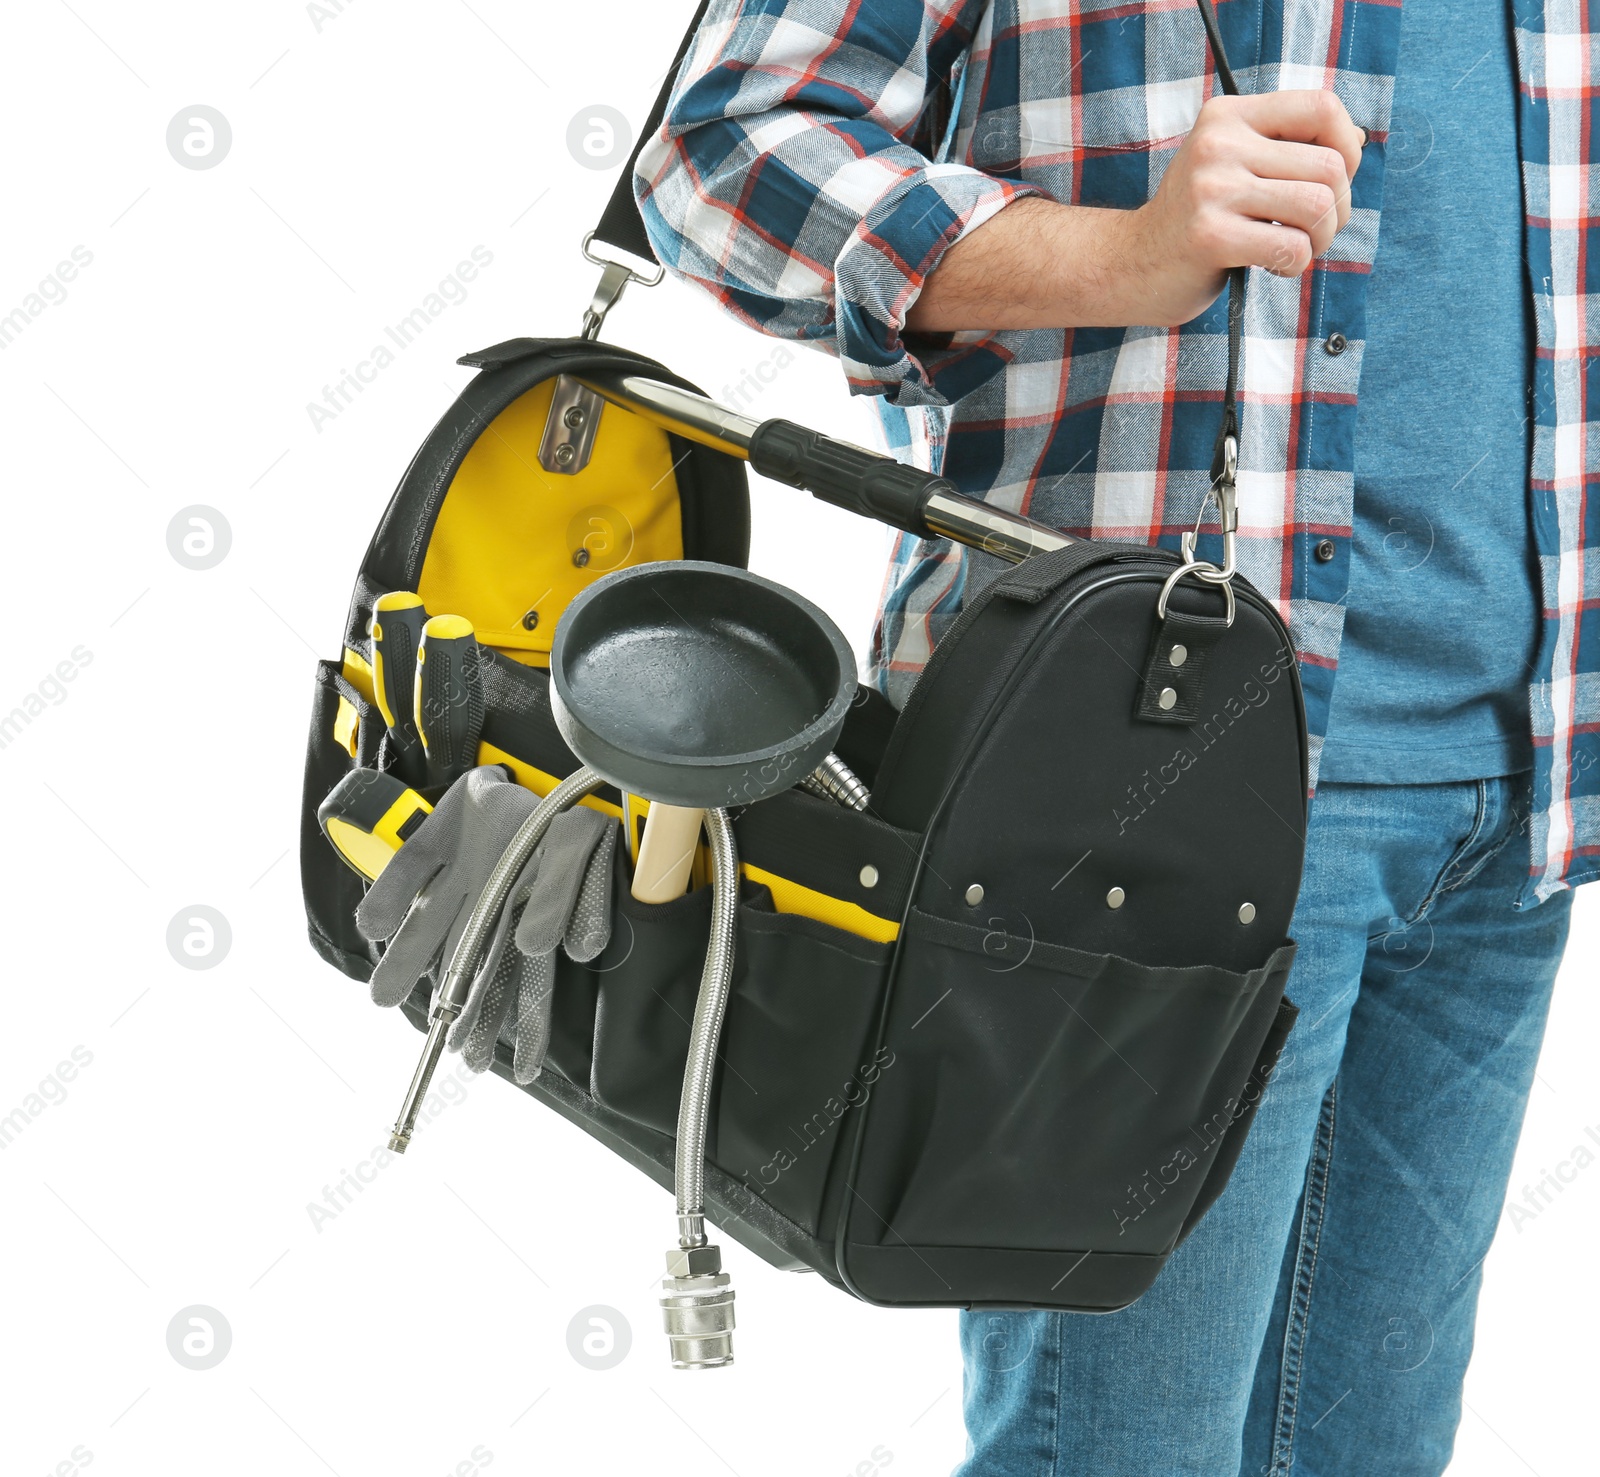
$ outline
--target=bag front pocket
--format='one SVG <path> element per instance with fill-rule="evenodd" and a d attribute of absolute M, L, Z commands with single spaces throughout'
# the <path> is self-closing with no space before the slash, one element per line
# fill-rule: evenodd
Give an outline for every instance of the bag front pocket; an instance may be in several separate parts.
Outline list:
<path fill-rule="evenodd" d="M 827 1171 L 851 1110 L 866 1100 L 877 1077 L 868 1042 L 892 948 L 805 917 L 774 912 L 766 887 L 746 883 L 739 908 L 734 974 L 720 1042 L 707 1149 L 710 1161 L 811 1234 L 818 1229 Z M 611 946 L 592 968 L 599 972 L 590 1093 L 599 1103 L 665 1136 L 675 1135 L 685 1060 L 708 937 L 710 888 L 701 888 L 669 903 L 651 906 L 620 895 Z"/>
<path fill-rule="evenodd" d="M 1152 967 L 912 912 L 884 1036 L 888 1055 L 866 1120 L 852 1206 L 851 1239 L 859 1243 L 1164 1254 L 1173 1246 L 1238 1110 L 1240 1096 L 1276 1013 L 1294 948 L 1285 944 L 1259 969 L 1245 975 L 1211 967 Z"/>
<path fill-rule="evenodd" d="M 742 909 L 735 980 L 724 1030 L 709 1158 L 720 1168 L 811 1234 L 818 1235 L 829 1168 L 854 1114 L 870 1098 L 882 1073 L 869 1044 L 892 948 L 800 915 Z"/>

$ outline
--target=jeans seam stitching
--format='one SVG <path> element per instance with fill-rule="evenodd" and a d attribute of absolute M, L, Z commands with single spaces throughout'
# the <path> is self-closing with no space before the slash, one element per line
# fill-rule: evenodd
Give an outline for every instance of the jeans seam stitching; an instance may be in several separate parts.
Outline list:
<path fill-rule="evenodd" d="M 1306 1277 L 1310 1242 L 1315 1240 L 1314 1234 L 1308 1238 L 1307 1228 L 1314 1220 L 1313 1204 L 1309 1198 L 1302 1214 L 1286 1322 L 1278 1410 L 1269 1462 L 1269 1477 L 1288 1470 L 1287 1454 L 1292 1451 L 1292 1437 L 1298 1405 L 1302 1350 L 1299 1338 L 1301 1301 Z"/>
<path fill-rule="evenodd" d="M 1305 1213 L 1302 1218 L 1301 1237 L 1285 1331 L 1284 1378 L 1279 1400 L 1279 1415 L 1269 1465 L 1269 1477 L 1280 1477 L 1292 1469 L 1294 1440 L 1298 1427 L 1299 1400 L 1304 1368 L 1306 1335 L 1325 1211 L 1326 1191 L 1336 1112 L 1336 1086 L 1329 1085 L 1325 1132 L 1320 1115 L 1308 1170 Z M 1306 1227 L 1312 1228 L 1309 1243 L 1306 1239 Z"/>
<path fill-rule="evenodd" d="M 1064 1315 L 1058 1313 L 1051 1320 L 1055 1336 L 1056 1398 L 1052 1403 L 1050 1415 L 1050 1452 L 1049 1477 L 1060 1477 L 1061 1449 L 1060 1436 L 1061 1412 L 1064 1395 L 1063 1387 L 1065 1366 L 1063 1347 L 1063 1327 Z"/>

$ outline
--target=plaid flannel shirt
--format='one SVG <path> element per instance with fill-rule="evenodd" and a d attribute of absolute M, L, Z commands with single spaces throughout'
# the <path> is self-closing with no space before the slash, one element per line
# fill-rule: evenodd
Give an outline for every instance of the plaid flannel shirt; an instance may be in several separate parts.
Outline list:
<path fill-rule="evenodd" d="M 873 396 L 894 454 L 945 475 L 966 492 L 1075 534 L 1174 546 L 1202 509 L 1225 369 L 1225 300 L 1184 327 L 906 333 L 905 314 L 946 249 L 1020 196 L 1039 193 L 1065 203 L 1134 207 L 1148 201 L 1215 81 L 1195 0 L 714 0 L 674 87 L 663 128 L 641 150 L 633 186 L 659 259 L 750 327 L 836 354 L 853 392 Z M 1350 568 L 1355 424 L 1368 280 L 1377 242 L 1401 10 L 1396 0 L 1227 0 L 1217 10 L 1241 91 L 1331 87 L 1370 136 L 1346 225 L 1312 269 L 1296 280 L 1252 270 L 1246 291 L 1238 484 L 1240 570 L 1286 617 L 1301 664 L 1315 764 L 1330 707 Z M 1520 906 L 1600 874 L 1600 436 L 1589 369 L 1600 348 L 1600 301 L 1587 292 L 1600 260 L 1596 44 L 1579 0 L 1512 0 L 1518 73 L 1527 281 L 1536 323 L 1529 500 L 1542 581 L 1543 628 L 1528 696 L 1535 762 L 1529 877 Z M 900 703 L 989 557 L 902 535 L 892 557 L 873 645 L 873 681 Z M 1214 520 L 1199 542 L 1202 558 L 1220 555 Z M 1334 333 L 1349 341 L 1346 353 L 1323 348 Z"/>

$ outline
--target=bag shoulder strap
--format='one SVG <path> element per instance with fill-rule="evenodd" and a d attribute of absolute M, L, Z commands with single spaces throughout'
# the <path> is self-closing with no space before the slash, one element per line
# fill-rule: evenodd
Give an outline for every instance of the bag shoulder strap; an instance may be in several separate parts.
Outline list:
<path fill-rule="evenodd" d="M 1222 418 L 1214 448 L 1211 475 L 1213 486 L 1220 486 L 1225 480 L 1231 492 L 1234 468 L 1230 463 L 1236 455 L 1238 434 L 1237 387 L 1241 347 L 1246 269 L 1240 266 L 1229 272 L 1228 337 L 1228 358 Z M 1221 91 L 1227 96 L 1238 96 L 1240 91 L 1228 60 L 1212 0 L 1197 0 Z M 1227 527 L 1228 509 L 1222 509 L 1225 533 L 1232 534 Z M 1234 445 L 1231 455 L 1228 446 L 1230 439 Z"/>
<path fill-rule="evenodd" d="M 616 181 L 607 204 L 592 234 L 592 238 L 647 262 L 656 261 L 655 254 L 646 234 L 632 190 L 634 166 L 644 145 L 660 128 L 675 80 L 709 6 L 709 0 L 700 0 L 645 122 L 638 134 L 626 164 Z"/>
<path fill-rule="evenodd" d="M 599 241 L 646 262 L 656 261 L 632 189 L 633 168 L 646 141 L 660 128 L 675 81 L 709 7 L 709 0 L 700 0 L 654 102 L 599 221 L 583 245 L 588 256 L 590 241 Z M 1210 474 L 1228 555 L 1224 562 L 1231 576 L 1233 540 L 1237 525 L 1234 485 L 1239 430 L 1238 399 L 1246 268 L 1229 271 L 1227 320 L 1228 350 L 1221 419 L 1214 445 Z M 1240 94 L 1237 81 L 1229 63 L 1212 0 L 1196 0 L 1221 91 L 1230 96 Z M 609 266 L 585 321 L 585 337 L 593 337 L 611 304 L 634 274 L 620 266 Z"/>

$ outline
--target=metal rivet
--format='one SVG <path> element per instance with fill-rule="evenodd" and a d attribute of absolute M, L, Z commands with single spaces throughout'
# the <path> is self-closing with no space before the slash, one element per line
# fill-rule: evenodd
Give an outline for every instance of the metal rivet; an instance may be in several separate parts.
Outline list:
<path fill-rule="evenodd" d="M 1158 697 L 1158 705 L 1162 711 L 1168 711 L 1175 707 L 1178 699 L 1178 694 L 1174 688 L 1166 687 L 1161 690 Z"/>
<path fill-rule="evenodd" d="M 562 443 L 556 447 L 553 453 L 554 459 L 562 466 L 570 465 L 576 457 L 575 448 L 569 443 Z"/>
<path fill-rule="evenodd" d="M 965 901 L 970 906 L 976 906 L 982 902 L 985 895 L 983 887 L 979 884 L 974 883 L 967 888 L 965 894 Z"/>
<path fill-rule="evenodd" d="M 877 885 L 880 875 L 877 868 L 869 864 L 861 868 L 859 875 L 859 880 L 862 887 L 870 889 Z"/>
<path fill-rule="evenodd" d="M 539 612 L 535 609 L 530 609 L 522 617 L 521 624 L 525 630 L 531 631 L 535 629 L 539 622 Z"/>
<path fill-rule="evenodd" d="M 1238 914 L 1240 923 L 1247 925 L 1253 922 L 1256 916 L 1256 906 L 1250 902 L 1245 902 L 1239 907 Z"/>
<path fill-rule="evenodd" d="M 1169 664 L 1175 668 L 1181 667 L 1186 661 L 1189 654 L 1185 645 L 1180 643 L 1173 646 L 1169 654 Z"/>
<path fill-rule="evenodd" d="M 580 548 L 573 553 L 572 560 L 574 566 L 581 568 L 586 567 L 590 562 L 590 551 L 586 548 Z"/>
<path fill-rule="evenodd" d="M 572 405 L 564 412 L 563 421 L 568 428 L 576 429 L 582 426 L 585 418 L 583 410 L 580 406 Z"/>
<path fill-rule="evenodd" d="M 1113 886 L 1106 895 L 1106 903 L 1108 907 L 1114 910 L 1123 906 L 1126 896 L 1124 889 L 1119 886 Z"/>

